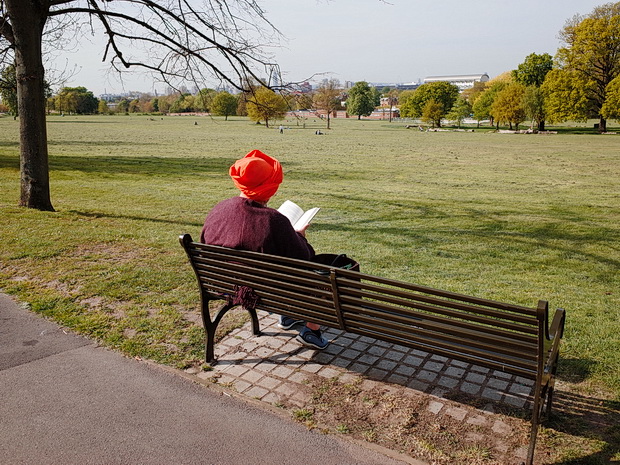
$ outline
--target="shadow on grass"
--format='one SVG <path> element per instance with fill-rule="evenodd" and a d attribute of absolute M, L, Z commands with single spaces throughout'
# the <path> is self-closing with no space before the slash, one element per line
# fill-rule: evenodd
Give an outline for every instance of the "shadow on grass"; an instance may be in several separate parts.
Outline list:
<path fill-rule="evenodd" d="M 79 216 L 90 218 L 106 218 L 135 221 L 141 221 L 151 223 L 172 224 L 184 227 L 195 228 L 202 228 L 203 224 L 202 222 L 181 222 L 177 220 L 173 220 L 144 216 L 103 213 L 92 211 L 87 212 L 74 210 L 68 210 L 68 212 Z"/>
<path fill-rule="evenodd" d="M 595 465 L 613 463 L 617 460 L 620 453 L 620 402 L 616 401 L 582 396 L 577 394 L 557 390 L 551 417 L 545 422 L 544 427 L 572 436 L 579 437 L 592 441 L 601 442 L 600 450 L 588 455 L 562 459 L 554 463 L 558 465 L 584 465 L 588 464 Z"/>
<path fill-rule="evenodd" d="M 579 209 L 561 208 L 551 204 L 546 211 L 538 211 L 533 214 L 542 217 L 540 221 L 533 220 L 531 212 L 508 212 L 510 219 L 504 218 L 501 213 L 487 213 L 482 209 L 462 206 L 456 216 L 445 209 L 435 205 L 383 200 L 370 203 L 367 198 L 350 196 L 346 200 L 349 205 L 360 205 L 355 207 L 380 213 L 364 213 L 363 218 L 335 224 L 315 224 L 312 229 L 336 232 L 346 232 L 369 238 L 370 242 L 397 249 L 399 243 L 406 243 L 409 248 L 414 248 L 484 241 L 487 245 L 484 252 L 492 256 L 510 253 L 517 246 L 523 249 L 532 248 L 532 252 L 526 260 L 540 264 L 541 259 L 536 250 L 542 248 L 559 252 L 557 267 L 565 266 L 564 260 L 570 257 L 585 261 L 593 261 L 612 268 L 620 268 L 620 261 L 603 254 L 598 254 L 585 250 L 580 246 L 598 244 L 615 250 L 620 240 L 619 229 L 601 225 L 593 226 L 589 224 L 592 219 Z M 428 224 L 434 224 L 438 220 L 447 220 L 446 226 L 438 228 L 429 228 L 424 220 L 429 220 Z M 400 221 L 408 226 L 404 227 L 392 226 Z M 523 214 L 522 221 L 514 217 Z M 450 255 L 456 259 L 463 258 L 458 255 Z M 455 227 L 450 227 L 448 223 L 454 223 Z M 588 225 L 580 229 L 579 224 Z"/>
<path fill-rule="evenodd" d="M 50 171 L 78 171 L 86 173 L 102 173 L 107 175 L 122 174 L 158 174 L 164 176 L 172 176 L 204 174 L 209 173 L 225 176 L 234 159 L 218 157 L 210 158 L 148 157 L 137 157 L 129 156 L 125 157 L 111 156 L 51 156 L 50 161 Z M 19 156 L 0 154 L 0 168 L 8 168 L 19 169 Z M 90 145 L 107 145 L 103 143 L 94 143 Z"/>
<path fill-rule="evenodd" d="M 578 359 L 561 357 L 558 367 L 558 373 L 557 375 L 558 379 L 571 383 L 579 383 L 588 379 L 593 371 L 593 368 L 597 365 L 596 361 L 589 359 Z"/>
<path fill-rule="evenodd" d="M 100 119 L 102 120 L 91 119 L 85 120 L 81 120 L 76 116 L 70 116 L 65 119 L 47 119 L 47 124 L 64 124 L 68 123 L 75 124 L 125 124 L 125 121 L 110 120 Z"/>

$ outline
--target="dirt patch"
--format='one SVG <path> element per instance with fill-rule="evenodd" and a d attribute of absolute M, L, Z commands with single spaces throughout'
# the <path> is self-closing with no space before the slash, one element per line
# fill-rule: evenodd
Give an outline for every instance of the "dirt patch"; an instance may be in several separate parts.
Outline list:
<path fill-rule="evenodd" d="M 345 384 L 332 380 L 316 377 L 309 384 L 313 392 L 311 403 L 306 407 L 312 410 L 314 421 L 338 433 L 348 434 L 358 439 L 379 444 L 385 447 L 438 464 L 492 464 L 503 465 L 520 463 L 525 456 L 529 437 L 529 422 L 506 415 L 498 415 L 495 407 L 489 403 L 486 412 L 446 399 L 441 399 L 411 390 L 406 396 L 401 392 L 393 392 L 379 385 L 366 389 L 361 379 Z"/>
<path fill-rule="evenodd" d="M 358 378 L 348 383 L 316 376 L 307 383 L 312 392 L 311 400 L 305 407 L 312 421 L 304 421 L 311 427 L 318 425 L 334 433 L 346 434 L 358 439 L 378 444 L 407 455 L 425 460 L 434 465 L 463 464 L 511 465 L 521 464 L 526 458 L 530 431 L 529 412 L 510 408 L 500 404 L 469 401 L 465 403 L 450 399 L 437 397 L 411 390 L 403 392 L 390 389 L 390 385 L 377 383 L 368 388 L 368 381 Z M 620 462 L 620 403 L 610 400 L 591 398 L 561 390 L 556 396 L 553 416 L 540 428 L 536 449 L 535 464 L 602 464 Z"/>

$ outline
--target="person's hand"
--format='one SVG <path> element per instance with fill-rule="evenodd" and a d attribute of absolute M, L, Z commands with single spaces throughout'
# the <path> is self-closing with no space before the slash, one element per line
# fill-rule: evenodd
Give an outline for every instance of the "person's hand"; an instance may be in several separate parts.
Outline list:
<path fill-rule="evenodd" d="M 301 229 L 296 231 L 304 237 L 306 237 L 306 231 L 310 225 L 309 223 Z"/>

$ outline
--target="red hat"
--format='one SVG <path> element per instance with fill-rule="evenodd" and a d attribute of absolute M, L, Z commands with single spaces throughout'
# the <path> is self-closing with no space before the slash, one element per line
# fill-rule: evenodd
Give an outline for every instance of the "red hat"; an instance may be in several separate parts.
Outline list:
<path fill-rule="evenodd" d="M 275 159 L 265 154 L 258 150 L 253 150 L 243 158 L 235 162 L 231 167 L 229 173 L 236 187 L 248 198 L 262 202 L 267 202 L 276 192 L 283 179 L 283 174 L 281 164 Z"/>

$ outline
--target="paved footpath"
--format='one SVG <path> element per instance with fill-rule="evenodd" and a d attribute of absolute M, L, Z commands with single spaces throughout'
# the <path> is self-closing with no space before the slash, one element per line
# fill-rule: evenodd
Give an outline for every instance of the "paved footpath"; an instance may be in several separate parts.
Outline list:
<path fill-rule="evenodd" d="M 208 464 L 227 465 L 268 464 L 372 465 L 423 464 L 417 460 L 393 454 L 330 435 L 315 433 L 283 416 L 261 407 L 261 402 L 240 399 L 191 381 L 192 375 L 134 360 L 97 346 L 89 340 L 77 336 L 21 308 L 5 295 L 0 294 L 0 438 L 0 463 L 13 465 L 26 464 L 80 464 L 167 464 Z M 255 387 L 264 386 L 262 374 Z"/>

